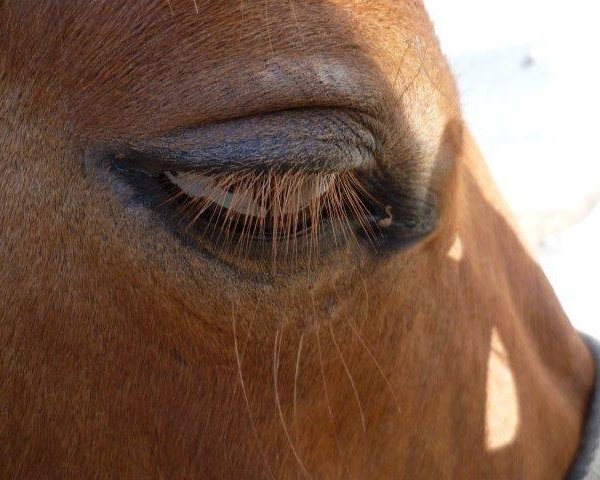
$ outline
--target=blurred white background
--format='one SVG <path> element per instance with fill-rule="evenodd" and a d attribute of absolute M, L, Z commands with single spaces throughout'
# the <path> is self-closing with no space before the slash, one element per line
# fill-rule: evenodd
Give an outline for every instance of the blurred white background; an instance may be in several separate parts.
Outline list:
<path fill-rule="evenodd" d="M 541 0 L 425 0 L 443 49 L 449 60 L 459 84 L 465 118 L 477 138 L 500 188 L 534 247 L 537 256 L 573 323 L 579 329 L 600 338 L 600 124 L 600 2 L 596 0 L 572 0 L 568 2 Z"/>

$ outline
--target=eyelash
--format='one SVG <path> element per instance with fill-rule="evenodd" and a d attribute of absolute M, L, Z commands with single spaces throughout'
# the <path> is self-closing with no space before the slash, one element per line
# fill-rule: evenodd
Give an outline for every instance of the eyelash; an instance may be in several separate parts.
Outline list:
<path fill-rule="evenodd" d="M 197 172 L 166 172 L 161 176 L 163 185 L 167 188 L 168 198 L 164 203 L 176 205 L 176 213 L 184 223 L 186 232 L 193 231 L 215 244 L 234 249 L 234 253 L 245 256 L 259 241 L 263 246 L 270 243 L 272 261 L 282 257 L 297 256 L 300 251 L 305 252 L 313 259 L 318 258 L 320 238 L 326 226 L 335 245 L 357 238 L 355 229 L 368 239 L 375 239 L 375 232 L 368 206 L 374 202 L 354 172 L 320 174 L 307 172 L 239 171 L 231 173 Z"/>

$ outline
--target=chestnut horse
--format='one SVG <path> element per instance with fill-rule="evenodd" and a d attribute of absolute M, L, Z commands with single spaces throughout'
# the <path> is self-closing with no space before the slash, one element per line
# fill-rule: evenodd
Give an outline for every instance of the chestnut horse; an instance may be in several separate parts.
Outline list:
<path fill-rule="evenodd" d="M 67 1 L 0 1 L 0 366 L 0 470 L 2 478 L 401 479 L 562 479 L 576 458 L 594 380 L 594 362 L 587 346 L 568 321 L 544 275 L 517 234 L 462 118 L 455 85 L 421 0 L 181 0 Z"/>

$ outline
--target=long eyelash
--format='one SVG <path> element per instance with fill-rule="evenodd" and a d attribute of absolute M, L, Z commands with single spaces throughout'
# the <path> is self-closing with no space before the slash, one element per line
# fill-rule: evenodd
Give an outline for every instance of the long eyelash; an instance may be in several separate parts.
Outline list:
<path fill-rule="evenodd" d="M 168 186 L 171 194 L 162 204 L 178 202 L 177 214 L 185 223 L 185 230 L 190 231 L 203 217 L 206 223 L 203 227 L 203 234 L 209 236 L 212 240 L 233 248 L 237 255 L 247 255 L 254 239 L 271 242 L 272 259 L 274 263 L 281 257 L 297 256 L 299 251 L 299 240 L 304 239 L 309 259 L 315 261 L 319 254 L 319 239 L 327 221 L 330 225 L 334 243 L 357 239 L 353 224 L 357 225 L 368 239 L 374 240 L 376 236 L 366 204 L 372 204 L 373 200 L 354 172 L 332 173 L 325 174 L 308 172 L 240 171 L 231 173 L 210 172 L 186 173 L 190 187 L 208 185 L 210 193 L 205 196 L 190 196 L 172 183 Z"/>

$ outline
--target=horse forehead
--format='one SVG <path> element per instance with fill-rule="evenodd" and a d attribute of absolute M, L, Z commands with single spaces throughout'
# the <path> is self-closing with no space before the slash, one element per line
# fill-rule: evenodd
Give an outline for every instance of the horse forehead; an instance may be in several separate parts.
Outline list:
<path fill-rule="evenodd" d="M 422 4 L 414 1 L 302 0 L 210 0 L 130 0 L 122 2 L 100 0 L 96 2 L 56 2 L 42 6 L 32 1 L 18 5 L 4 17 L 13 53 L 13 61 L 32 73 L 37 85 L 43 85 L 47 91 L 57 91 L 69 120 L 83 125 L 87 131 L 112 136 L 169 131 L 182 126 L 300 104 L 320 103 L 313 93 L 323 94 L 331 83 L 353 85 L 367 93 L 384 90 L 377 65 L 401 61 L 403 65 L 419 64 L 415 55 L 404 55 L 403 43 L 407 46 L 414 35 L 431 36 Z M 356 98 L 356 92 L 350 92 L 347 97 Z M 25 26 L 21 18 L 31 19 Z M 394 66 L 389 70 L 398 73 L 398 68 Z"/>
<path fill-rule="evenodd" d="M 383 23 L 423 32 L 422 22 L 414 21 L 415 12 L 424 12 L 417 2 L 394 2 L 393 7 L 383 7 L 387 2 L 383 0 L 369 3 L 346 0 L 269 0 L 264 2 L 256 0 L 156 0 L 152 1 L 130 0 L 115 2 L 100 0 L 95 2 L 58 2 L 40 5 L 34 1 L 12 7 L 5 16 L 6 31 L 21 39 L 21 46 L 32 53 L 63 52 L 63 62 L 71 61 L 71 66 L 92 66 L 106 63 L 105 57 L 130 61 L 129 66 L 144 63 L 160 63 L 161 59 L 167 59 L 172 63 L 187 64 L 192 63 L 204 67 L 231 62 L 242 57 L 247 60 L 259 60 L 279 52 L 302 54 L 318 51 L 333 54 L 357 46 L 359 37 L 364 37 L 369 30 L 375 29 L 380 43 L 384 43 L 391 29 L 381 28 Z M 57 60 L 56 55 L 50 55 L 48 60 Z M 398 22 L 399 18 L 406 18 L 408 22 Z M 120 64 L 123 70 L 129 65 Z"/>

